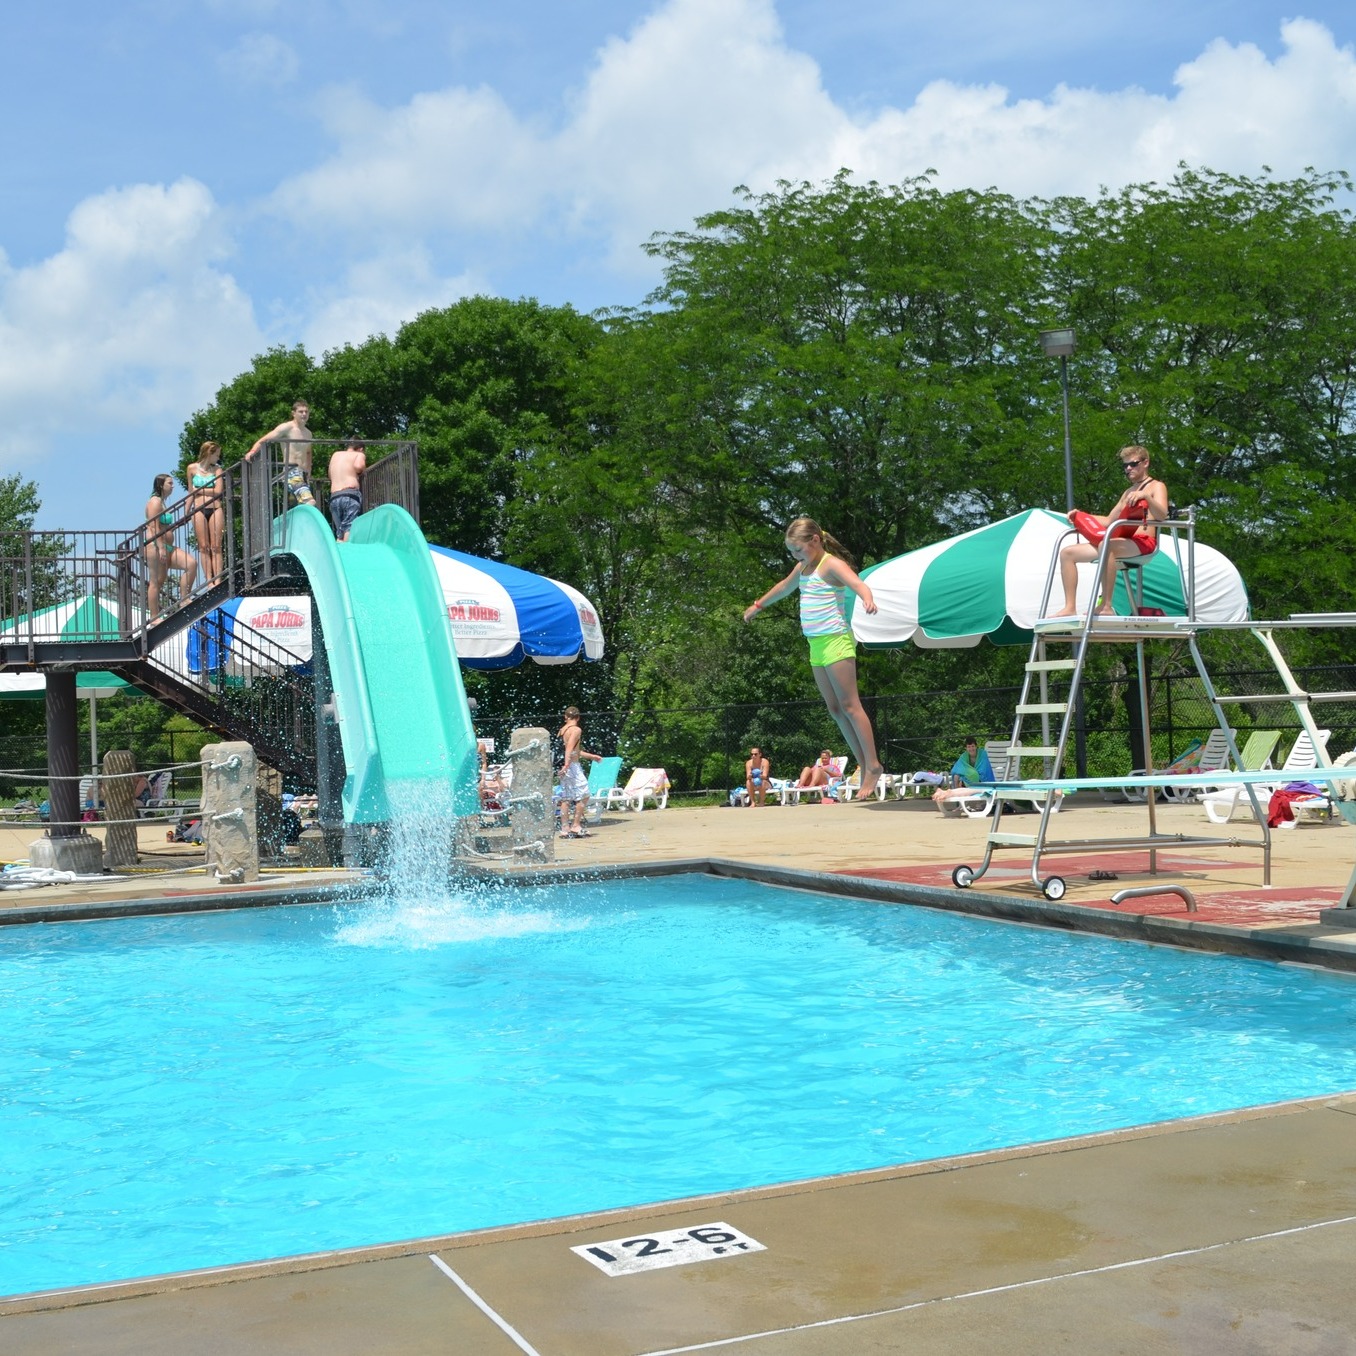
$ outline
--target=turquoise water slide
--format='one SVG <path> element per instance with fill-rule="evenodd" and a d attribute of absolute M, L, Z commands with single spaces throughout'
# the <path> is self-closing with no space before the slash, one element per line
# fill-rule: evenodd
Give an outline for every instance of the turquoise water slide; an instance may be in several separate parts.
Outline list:
<path fill-rule="evenodd" d="M 450 793 L 453 814 L 468 815 L 479 809 L 477 746 L 443 595 L 427 543 L 414 519 L 402 508 L 384 504 L 356 518 L 348 543 L 337 544 L 325 519 L 313 505 L 296 507 L 275 524 L 275 542 L 298 559 L 308 576 L 323 631 L 347 772 L 342 797 L 346 823 L 384 823 L 392 818 L 389 790 L 396 783 L 411 784 L 411 792 L 429 799 L 438 787 Z"/>

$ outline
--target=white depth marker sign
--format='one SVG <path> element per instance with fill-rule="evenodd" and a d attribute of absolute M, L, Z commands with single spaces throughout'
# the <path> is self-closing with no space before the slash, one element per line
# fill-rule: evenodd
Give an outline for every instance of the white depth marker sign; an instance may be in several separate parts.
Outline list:
<path fill-rule="evenodd" d="M 723 1221 L 687 1229 L 572 1247 L 572 1251 L 613 1277 L 678 1265 L 746 1254 L 766 1250 L 763 1245 Z"/>

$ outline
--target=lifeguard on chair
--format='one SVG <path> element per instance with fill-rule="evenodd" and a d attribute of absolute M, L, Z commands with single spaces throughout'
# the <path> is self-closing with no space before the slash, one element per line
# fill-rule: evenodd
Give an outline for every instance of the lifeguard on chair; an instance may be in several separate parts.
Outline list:
<path fill-rule="evenodd" d="M 1063 609 L 1050 615 L 1057 618 L 1078 616 L 1076 596 L 1078 564 L 1096 561 L 1109 534 L 1101 582 L 1101 603 L 1097 615 L 1114 615 L 1113 599 L 1116 568 L 1124 560 L 1151 555 L 1158 547 L 1158 524 L 1169 517 L 1167 485 L 1149 475 L 1149 452 L 1141 446 L 1133 445 L 1122 448 L 1119 455 L 1125 474 L 1131 478 L 1128 486 L 1107 517 L 1073 509 L 1068 516 L 1071 524 L 1085 540 L 1062 548 L 1060 555 L 1061 582 L 1065 593 Z"/>

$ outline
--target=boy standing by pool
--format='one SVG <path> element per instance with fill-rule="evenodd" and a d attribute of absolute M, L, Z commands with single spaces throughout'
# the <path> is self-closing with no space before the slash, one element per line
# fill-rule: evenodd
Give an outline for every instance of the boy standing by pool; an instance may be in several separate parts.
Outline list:
<path fill-rule="evenodd" d="M 589 798 L 587 778 L 582 769 L 582 759 L 601 761 L 601 755 L 585 751 L 582 746 L 581 712 L 573 706 L 565 710 L 563 726 L 558 733 L 564 748 L 563 766 L 560 780 L 561 798 L 561 838 L 578 838 L 590 836 L 583 826 Z M 573 824 L 569 824 L 571 803 L 573 806 Z"/>

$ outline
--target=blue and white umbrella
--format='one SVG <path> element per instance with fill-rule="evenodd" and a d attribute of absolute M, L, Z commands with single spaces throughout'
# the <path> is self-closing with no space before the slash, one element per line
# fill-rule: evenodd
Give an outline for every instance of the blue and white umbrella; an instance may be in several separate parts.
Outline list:
<path fill-rule="evenodd" d="M 603 655 L 604 641 L 597 613 L 589 599 L 571 586 L 506 564 L 486 560 L 438 546 L 430 548 L 443 591 L 459 659 L 464 667 L 491 670 L 516 666 L 528 658 L 543 664 L 567 664 L 577 659 L 596 660 Z M 240 627 L 269 638 L 300 665 L 311 659 L 311 599 L 304 595 L 233 598 L 213 614 L 222 624 L 190 627 L 157 653 L 166 664 L 192 673 L 233 671 L 241 663 L 232 656 L 233 643 Z"/>
<path fill-rule="evenodd" d="M 604 652 L 604 638 L 596 609 L 587 597 L 567 584 L 504 563 L 491 561 L 435 545 L 430 547 L 448 608 L 459 659 L 465 667 L 487 670 L 514 667 L 529 658 L 540 664 L 565 664 L 579 659 L 599 660 Z"/>

